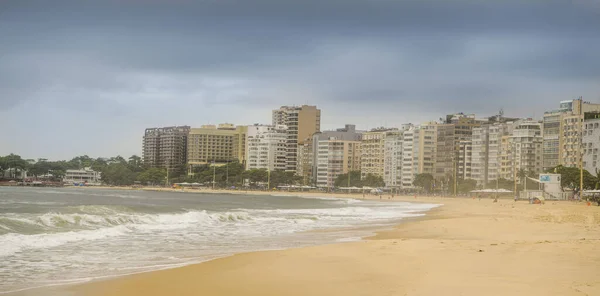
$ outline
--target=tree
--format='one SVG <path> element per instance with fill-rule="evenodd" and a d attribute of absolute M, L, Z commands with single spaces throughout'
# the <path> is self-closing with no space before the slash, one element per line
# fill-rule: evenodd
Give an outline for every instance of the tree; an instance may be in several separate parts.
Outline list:
<path fill-rule="evenodd" d="M 108 165 L 102 172 L 102 178 L 103 182 L 107 183 L 107 184 L 119 186 L 124 185 L 129 185 L 133 184 L 136 178 L 136 173 L 130 170 L 126 164 L 119 162 L 115 162 Z"/>
<path fill-rule="evenodd" d="M 422 173 L 424 174 L 417 174 L 413 182 L 414 186 L 423 188 L 426 192 L 430 192 L 432 190 L 433 182 L 434 179 L 432 175 L 427 173 Z"/>
<path fill-rule="evenodd" d="M 334 186 L 337 187 L 348 187 L 348 185 L 351 187 L 362 187 L 361 172 L 359 171 L 350 171 L 350 184 L 348 184 L 348 174 L 344 174 L 338 175 L 334 182 Z"/>
<path fill-rule="evenodd" d="M 561 176 L 561 188 L 563 189 L 568 188 L 574 190 L 579 190 L 580 184 L 580 169 L 573 167 L 565 167 L 561 165 L 556 167 L 548 170 L 546 172 L 560 174 Z M 597 182 L 597 178 L 592 175 L 585 169 L 583 172 L 583 185 L 584 189 L 591 189 L 595 188 Z"/>
<path fill-rule="evenodd" d="M 296 176 L 294 172 L 289 172 L 277 170 L 273 171 L 271 171 L 270 182 L 270 186 L 271 188 L 275 188 L 281 185 L 294 185 L 298 183 L 302 178 L 303 177 L 297 176 Z"/>
<path fill-rule="evenodd" d="M 499 180 L 492 180 L 487 183 L 486 188 L 489 188 L 496 189 L 497 186 L 500 189 L 504 189 L 512 191 L 514 190 L 514 180 L 509 180 L 502 178 L 497 179 Z"/>
<path fill-rule="evenodd" d="M 142 165 L 142 158 L 136 155 L 131 155 L 133 156 L 129 157 L 128 165 L 131 170 L 135 172 L 139 172 L 143 170 Z"/>
<path fill-rule="evenodd" d="M 245 178 L 249 180 L 251 184 L 255 184 L 259 182 L 267 182 L 268 173 L 266 169 L 252 169 L 244 172 L 244 178 Z"/>
<path fill-rule="evenodd" d="M 363 180 L 362 181 L 363 186 L 374 187 L 384 187 L 385 185 L 385 183 L 382 177 L 371 174 L 367 174 Z"/>
<path fill-rule="evenodd" d="M 137 180 L 145 184 L 153 184 L 151 185 L 159 184 L 163 184 L 166 180 L 166 170 L 159 168 L 151 168 L 142 172 L 137 176 Z"/>
<path fill-rule="evenodd" d="M 477 186 L 477 182 L 475 180 L 471 179 L 458 179 L 457 182 L 458 184 L 457 189 L 457 193 L 468 193 L 473 190 L 475 190 Z M 454 192 L 454 183 L 451 183 L 449 187 L 450 192 Z"/>

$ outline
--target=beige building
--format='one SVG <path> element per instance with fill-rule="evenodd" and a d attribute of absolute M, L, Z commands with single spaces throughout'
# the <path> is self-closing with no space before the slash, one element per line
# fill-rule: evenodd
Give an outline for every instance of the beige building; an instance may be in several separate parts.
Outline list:
<path fill-rule="evenodd" d="M 297 168 L 298 149 L 298 145 L 301 145 L 305 139 L 320 131 L 321 117 L 321 110 L 314 106 L 303 105 L 301 106 L 283 106 L 278 109 L 272 111 L 272 124 L 275 126 L 283 125 L 287 126 L 288 139 L 286 171 L 292 171 L 296 172 Z"/>
<path fill-rule="evenodd" d="M 247 126 L 236 126 L 226 123 L 217 125 L 204 125 L 199 128 L 192 128 L 189 133 L 187 144 L 187 160 L 188 166 L 203 165 L 214 163 L 218 165 L 230 162 L 236 160 L 245 165 L 246 157 L 246 142 Z"/>
<path fill-rule="evenodd" d="M 419 131 L 419 137 L 418 160 L 418 174 L 428 174 L 435 175 L 435 163 L 436 159 L 437 139 L 437 130 L 436 125 L 438 124 L 434 122 L 430 122 L 421 125 Z"/>
<path fill-rule="evenodd" d="M 303 143 L 298 145 L 297 169 L 296 172 L 297 175 L 302 177 L 303 185 L 309 185 L 313 184 L 313 170 L 312 172 L 313 164 L 313 137 L 311 136 L 304 140 Z"/>
<path fill-rule="evenodd" d="M 190 130 L 190 126 L 171 126 L 173 127 L 151 128 L 146 129 L 143 139 L 142 158 L 145 165 L 149 167 L 153 167 L 169 169 L 175 169 L 175 168 L 186 165 L 187 155 L 187 138 Z"/>
<path fill-rule="evenodd" d="M 501 137 L 500 174 L 501 178 L 513 181 L 518 171 L 522 170 L 527 173 L 531 172 L 538 174 L 543 172 L 543 163 L 542 159 L 543 153 L 542 143 L 543 141 L 541 128 L 542 124 L 531 119 L 519 121 L 515 123 L 511 133 Z M 520 182 L 519 178 L 516 179 Z"/>
<path fill-rule="evenodd" d="M 362 153 L 361 160 L 361 177 L 364 178 L 367 174 L 371 174 L 384 178 L 385 143 L 386 137 L 390 134 L 396 134 L 400 131 L 395 128 L 377 128 L 370 131 L 363 133 L 362 137 L 361 146 Z"/>
<path fill-rule="evenodd" d="M 546 170 L 559 165 L 570 167 L 578 167 L 581 159 L 582 148 L 580 144 L 581 143 L 582 125 L 584 113 L 591 112 L 600 112 L 600 104 L 586 102 L 580 99 L 560 101 L 559 109 L 545 112 L 543 123 L 543 169 Z"/>

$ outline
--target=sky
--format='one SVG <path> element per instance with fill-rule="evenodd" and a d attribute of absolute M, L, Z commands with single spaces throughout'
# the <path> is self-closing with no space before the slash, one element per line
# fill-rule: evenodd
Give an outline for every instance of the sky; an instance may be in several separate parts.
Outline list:
<path fill-rule="evenodd" d="M 503 108 L 505 116 L 541 118 L 544 111 L 558 108 L 559 101 L 583 97 L 585 101 L 600 102 L 600 0 L 541 1 L 407 0 L 212 0 L 196 1 L 174 0 L 92 0 L 54 1 L 0 0 L 0 155 L 15 153 L 27 158 L 69 159 L 80 154 L 99 157 L 140 155 L 144 129 L 150 127 L 228 123 L 240 124 L 271 123 L 271 110 L 283 105 L 317 105 L 322 111 L 322 130 L 354 124 L 360 129 L 431 121 L 455 112 L 474 113 L 481 117 L 493 115 Z"/>

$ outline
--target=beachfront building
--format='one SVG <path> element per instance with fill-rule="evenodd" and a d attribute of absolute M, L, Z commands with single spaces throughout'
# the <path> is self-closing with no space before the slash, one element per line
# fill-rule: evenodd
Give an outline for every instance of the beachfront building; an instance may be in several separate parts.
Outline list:
<path fill-rule="evenodd" d="M 413 182 L 415 177 L 419 172 L 419 160 L 421 140 L 420 133 L 420 126 L 414 126 L 410 125 L 407 129 L 403 131 L 402 152 L 402 166 L 401 173 L 402 189 L 410 189 L 414 188 Z"/>
<path fill-rule="evenodd" d="M 429 174 L 434 175 L 435 171 L 435 154 L 437 146 L 437 122 L 429 122 L 421 125 L 419 131 L 419 145 L 418 150 L 419 152 L 417 156 L 418 162 L 418 174 Z"/>
<path fill-rule="evenodd" d="M 468 179 L 472 179 L 472 139 L 467 139 L 465 140 L 461 140 L 458 145 L 458 150 L 457 173 L 457 177 L 464 180 Z"/>
<path fill-rule="evenodd" d="M 194 166 L 205 165 L 213 163 L 217 165 L 228 163 L 232 161 L 237 161 L 245 165 L 246 159 L 246 140 L 247 126 L 236 126 L 228 123 L 216 125 L 204 125 L 199 128 L 191 128 L 188 136 L 187 147 L 187 163 L 190 170 Z"/>
<path fill-rule="evenodd" d="M 517 175 L 519 171 L 530 173 L 538 174 L 543 172 L 543 163 L 542 158 L 543 152 L 542 143 L 543 141 L 541 128 L 542 124 L 530 119 L 515 122 L 511 134 L 502 135 L 501 140 L 500 165 L 500 178 L 510 180 L 514 180 L 516 176 L 519 183 L 520 181 Z"/>
<path fill-rule="evenodd" d="M 314 134 L 311 141 L 313 146 L 312 149 L 312 174 L 314 183 L 317 187 L 330 188 L 334 186 L 335 179 L 341 174 L 345 174 L 351 171 L 357 171 L 361 169 L 361 145 L 362 133 L 356 130 L 354 125 L 345 125 L 344 128 L 328 131 L 319 132 Z"/>
<path fill-rule="evenodd" d="M 403 137 L 404 129 L 396 132 L 391 132 L 387 134 L 384 145 L 385 149 L 384 154 L 384 174 L 383 178 L 386 187 L 393 188 L 402 188 L 402 170 L 403 148 L 404 137 Z M 404 126 L 407 130 L 410 127 Z"/>
<path fill-rule="evenodd" d="M 582 123 L 584 119 L 584 114 L 590 112 L 600 112 L 600 104 L 586 102 L 580 97 L 579 99 L 561 101 L 558 109 L 545 112 L 543 122 L 543 169 L 547 170 L 559 165 L 570 167 L 578 167 L 580 161 L 582 150 L 581 140 L 582 128 Z"/>
<path fill-rule="evenodd" d="M 583 168 L 595 176 L 600 167 L 600 113 L 596 113 L 594 114 L 585 114 L 584 128 L 582 145 L 583 147 Z"/>
<path fill-rule="evenodd" d="M 89 167 L 77 170 L 72 169 L 66 170 L 63 179 L 63 183 L 68 184 L 76 184 L 97 185 L 101 185 L 101 172 L 94 171 Z"/>
<path fill-rule="evenodd" d="M 256 169 L 281 170 L 286 170 L 287 166 L 287 156 L 288 136 L 287 127 L 283 125 L 274 126 L 272 125 L 257 125 L 247 126 L 246 144 L 247 142 L 246 161 L 246 170 Z"/>
<path fill-rule="evenodd" d="M 143 139 L 142 157 L 144 165 L 148 167 L 153 167 L 169 169 L 174 169 L 186 164 L 187 158 L 187 138 L 190 130 L 190 126 L 171 126 L 173 127 L 151 128 L 146 129 Z"/>
<path fill-rule="evenodd" d="M 321 117 L 321 110 L 315 106 L 304 105 L 300 106 L 283 106 L 272 111 L 272 122 L 273 126 L 287 126 L 287 145 L 286 166 L 285 170 L 296 172 L 297 170 L 298 146 L 303 144 L 304 140 L 311 136 L 315 133 L 320 131 Z"/>
<path fill-rule="evenodd" d="M 491 181 L 496 180 L 500 177 L 501 155 L 501 142 L 502 138 L 512 132 L 512 128 L 513 124 L 510 122 L 506 123 L 499 122 L 491 124 L 485 125 L 473 129 L 472 141 L 471 172 L 472 179 L 476 180 L 479 185 L 485 187 Z"/>
<path fill-rule="evenodd" d="M 309 185 L 314 184 L 313 179 L 313 152 L 313 135 L 303 141 L 303 143 L 298 145 L 298 149 L 297 166 L 296 174 L 302 178 L 303 185 Z"/>
<path fill-rule="evenodd" d="M 361 144 L 362 153 L 361 158 L 361 178 L 365 178 L 369 174 L 384 178 L 385 138 L 390 134 L 396 134 L 400 131 L 396 128 L 377 128 L 367 132 L 363 133 Z"/>
<path fill-rule="evenodd" d="M 434 178 L 440 181 L 446 189 L 448 184 L 454 180 L 456 152 L 455 137 L 455 124 L 434 124 L 436 136 L 434 158 Z"/>

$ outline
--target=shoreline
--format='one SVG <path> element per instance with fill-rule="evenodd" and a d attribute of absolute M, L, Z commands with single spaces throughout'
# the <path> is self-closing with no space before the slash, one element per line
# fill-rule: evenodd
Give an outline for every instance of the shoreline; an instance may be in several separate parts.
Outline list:
<path fill-rule="evenodd" d="M 84 277 L 77 279 L 62 280 L 57 283 L 53 283 L 10 291 L 0 291 L 0 295 L 14 296 L 25 295 L 51 294 L 62 295 L 72 287 L 99 282 L 104 282 L 141 274 L 157 272 L 201 264 L 216 260 L 228 258 L 238 255 L 260 252 L 282 251 L 303 248 L 336 244 L 352 243 L 376 237 L 380 231 L 391 230 L 399 224 L 425 218 L 430 211 L 441 206 L 441 205 L 425 211 L 417 212 L 422 216 L 399 218 L 395 221 L 390 221 L 390 225 L 357 225 L 350 227 L 308 230 L 304 233 L 324 233 L 342 231 L 369 232 L 362 235 L 349 237 L 305 246 L 274 248 L 268 248 L 245 251 L 212 257 L 204 260 L 175 264 L 165 264 L 169 266 L 153 269 L 149 269 L 114 275 L 108 275 L 96 277 Z M 60 189 L 68 189 L 131 191 L 143 190 L 143 191 L 166 192 L 193 194 L 220 194 L 243 195 L 298 197 L 312 199 L 325 199 L 329 200 L 342 199 L 352 199 L 368 201 L 399 202 L 421 203 L 430 204 L 429 202 L 408 200 L 408 196 L 403 198 L 407 200 L 393 200 L 367 194 L 364 198 L 357 194 L 335 194 L 308 192 L 252 191 L 228 190 L 213 190 L 209 189 L 197 190 L 185 190 L 169 188 L 141 188 L 119 187 L 79 187 L 74 186 L 70 187 L 64 187 Z"/>
<path fill-rule="evenodd" d="M 591 295 L 600 292 L 600 283 L 592 276 L 600 263 L 600 257 L 593 252 L 600 244 L 600 211 L 596 208 L 568 202 L 549 202 L 542 206 L 504 200 L 494 203 L 489 200 L 458 198 L 403 197 L 393 201 L 441 203 L 445 205 L 427 211 L 424 216 L 406 219 L 390 229 L 379 231 L 374 235 L 355 242 L 338 242 L 317 246 L 241 253 L 191 265 L 51 288 L 30 290 L 24 293 L 12 293 L 6 295 L 37 295 L 36 290 L 48 295 L 195 295 L 203 294 L 224 295 L 234 294 L 253 295 L 360 295 L 371 294 L 394 295 L 508 295 Z M 477 257 L 491 257 L 478 264 Z M 289 278 L 289 273 L 295 274 L 300 280 Z M 333 273 L 324 275 L 323 269 Z M 486 268 L 493 262 L 494 269 Z M 465 264 L 471 269 L 458 267 Z M 300 283 L 311 282 L 309 286 Z M 239 283 L 232 286 L 231 281 Z"/>

